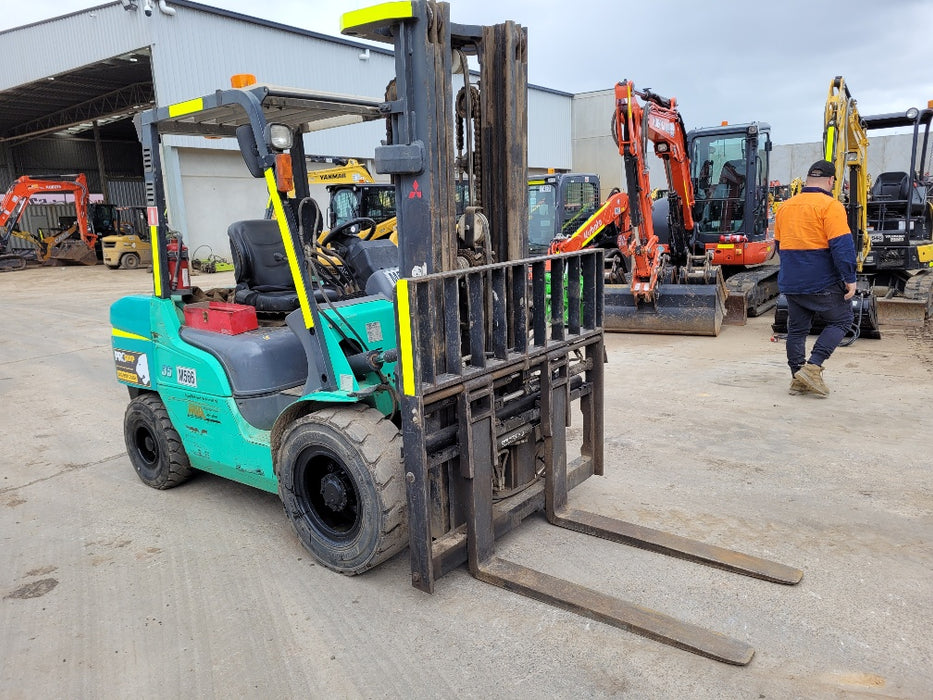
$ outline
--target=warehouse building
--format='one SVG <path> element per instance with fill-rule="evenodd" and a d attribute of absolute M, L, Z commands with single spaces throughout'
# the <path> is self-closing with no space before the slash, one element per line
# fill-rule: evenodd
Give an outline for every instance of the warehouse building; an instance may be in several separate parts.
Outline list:
<path fill-rule="evenodd" d="M 86 174 L 94 198 L 123 206 L 144 204 L 142 155 L 132 117 L 152 106 L 173 104 L 229 86 L 233 74 L 250 73 L 261 82 L 380 99 L 395 71 L 392 53 L 385 48 L 305 30 L 184 0 L 121 0 L 0 33 L 0 56 L 29 56 L 29 60 L 6 60 L 0 76 L 0 193 L 19 176 Z M 226 223 L 258 216 L 256 201 L 264 196 L 264 185 L 247 177 L 234 141 L 170 136 L 164 153 L 170 225 L 182 232 L 191 247 L 207 246 L 223 256 L 227 251 Z M 603 195 L 623 184 L 622 163 L 609 132 L 609 116 L 614 110 L 612 89 L 575 95 L 531 85 L 528 98 L 528 163 L 531 174 L 552 170 L 596 173 L 600 176 Z M 371 161 L 375 147 L 386 136 L 382 123 L 372 122 L 306 136 L 306 153 L 329 157 L 353 157 L 367 164 L 375 176 Z M 821 155 L 819 143 L 774 146 L 769 180 L 788 183 Z M 910 135 L 873 137 L 869 155 L 869 173 L 905 169 L 911 146 Z M 24 225 L 35 224 L 28 217 L 46 216 L 38 226 L 54 226 L 58 208 L 29 207 Z M 651 158 L 651 180 L 663 186 L 664 176 L 659 162 Z M 311 189 L 316 199 L 327 202 L 323 185 Z M 68 47 L 65 51 L 34 51 L 36 46 Z"/>
<path fill-rule="evenodd" d="M 144 204 L 142 157 L 132 116 L 156 104 L 167 105 L 229 87 L 232 74 L 251 73 L 261 82 L 381 99 L 395 70 L 390 50 L 271 22 L 188 1 L 122 0 L 0 33 L 0 52 L 5 56 L 31 56 L 29 61 L 6 61 L 0 76 L 0 193 L 18 176 L 85 173 L 94 196 L 122 206 Z M 255 204 L 264 192 L 263 184 L 248 178 L 234 141 L 175 136 L 164 151 L 170 224 L 184 234 L 190 247 L 206 245 L 224 255 L 228 249 L 225 226 L 232 220 L 260 217 Z M 529 90 L 529 167 L 534 171 L 571 169 L 571 94 L 533 86 Z M 352 157 L 371 164 L 374 148 L 385 136 L 384 124 L 373 122 L 307 135 L 306 153 L 324 156 Z M 34 51 L 35 46 L 68 47 L 59 51 Z"/>

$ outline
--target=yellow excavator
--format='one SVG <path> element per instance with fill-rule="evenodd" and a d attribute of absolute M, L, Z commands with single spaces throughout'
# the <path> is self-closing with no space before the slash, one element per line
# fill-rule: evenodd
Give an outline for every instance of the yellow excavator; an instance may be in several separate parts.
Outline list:
<path fill-rule="evenodd" d="M 870 182 L 867 170 L 868 139 L 866 126 L 858 111 L 857 102 L 853 97 L 842 76 L 836 76 L 830 83 L 824 114 L 823 152 L 825 160 L 834 164 L 835 178 L 832 195 L 846 206 L 849 225 L 856 251 L 857 292 L 851 301 L 855 319 L 852 332 L 852 337 L 880 338 L 877 316 L 876 298 L 873 293 L 873 276 L 866 273 L 866 261 L 870 260 L 871 244 L 867 217 Z M 775 313 L 774 331 L 786 332 L 787 313 L 786 304 L 781 297 Z M 792 184 L 792 196 L 801 190 L 799 177 Z M 821 318 L 814 321 L 814 329 L 822 328 Z"/>

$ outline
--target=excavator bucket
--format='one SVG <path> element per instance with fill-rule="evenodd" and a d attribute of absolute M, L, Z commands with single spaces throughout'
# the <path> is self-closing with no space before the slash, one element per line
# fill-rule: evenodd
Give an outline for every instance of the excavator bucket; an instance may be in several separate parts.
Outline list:
<path fill-rule="evenodd" d="M 76 240 L 69 240 L 51 248 L 47 264 L 54 266 L 69 263 L 87 265 L 96 265 L 98 261 L 96 253 L 94 249 L 87 246 L 84 242 Z"/>
<path fill-rule="evenodd" d="M 714 336 L 719 334 L 726 311 L 727 292 L 722 284 L 659 284 L 655 303 L 637 303 L 628 285 L 605 285 L 604 327 L 606 331 L 619 332 Z"/>
<path fill-rule="evenodd" d="M 879 324 L 888 326 L 907 327 L 923 327 L 927 319 L 931 314 L 930 302 L 922 299 L 915 299 L 892 295 L 876 298 L 877 319 Z"/>

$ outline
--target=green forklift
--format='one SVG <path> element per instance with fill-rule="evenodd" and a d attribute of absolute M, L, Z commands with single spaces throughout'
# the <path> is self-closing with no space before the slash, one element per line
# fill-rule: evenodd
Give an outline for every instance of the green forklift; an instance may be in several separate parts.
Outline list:
<path fill-rule="evenodd" d="M 344 34 L 394 44 L 397 76 L 385 100 L 369 100 L 252 84 L 149 110 L 140 119 L 154 260 L 153 293 L 122 298 L 111 306 L 116 377 L 130 390 L 124 434 L 130 461 L 144 483 L 159 490 L 176 486 L 201 470 L 278 494 L 299 539 L 320 564 L 342 574 L 360 574 L 409 547 L 412 585 L 432 593 L 437 579 L 466 562 L 472 574 L 488 582 L 727 663 L 746 664 L 755 652 L 749 645 L 497 557 L 494 541 L 538 510 L 560 526 L 789 585 L 801 580 L 797 569 L 568 507 L 568 490 L 603 470 L 603 406 L 602 253 L 597 250 L 528 259 L 526 169 L 527 42 L 525 29 L 511 21 L 488 27 L 451 23 L 448 4 L 416 0 L 388 3 L 344 15 Z M 160 141 L 172 133 L 236 137 L 249 173 L 265 181 L 275 218 L 229 222 L 236 283 L 217 300 L 187 286 L 180 259 L 166 250 L 167 223 Z M 376 170 L 391 176 L 396 189 L 399 243 L 372 239 L 373 219 L 354 219 L 336 226 L 307 253 L 302 243 L 313 237 L 306 173 L 304 135 L 324 123 L 386 119 L 390 138 L 375 150 Z M 457 219 L 452 137 L 454 81 L 471 78 L 451 68 L 477 59 L 481 76 L 475 131 L 481 134 L 477 188 L 484 197 Z M 567 433 L 572 421 L 582 426 L 577 440 Z M 465 267 L 464 260 L 493 260 Z"/>

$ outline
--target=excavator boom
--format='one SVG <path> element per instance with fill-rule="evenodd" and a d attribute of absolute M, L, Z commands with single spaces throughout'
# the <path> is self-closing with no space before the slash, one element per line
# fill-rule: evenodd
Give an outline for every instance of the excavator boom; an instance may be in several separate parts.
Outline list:
<path fill-rule="evenodd" d="M 649 90 L 636 90 L 632 81 L 625 80 L 616 85 L 613 136 L 623 160 L 628 193 L 630 226 L 620 228 L 618 246 L 631 260 L 629 285 L 605 285 L 605 329 L 612 331 L 681 334 L 718 335 L 725 312 L 726 293 L 720 270 L 703 257 L 692 256 L 690 245 L 694 223 L 692 211 L 694 200 L 685 130 L 674 98 L 665 98 Z M 646 161 L 646 143 L 653 142 L 655 154 L 664 162 L 667 187 L 669 241 L 662 242 L 655 231 L 653 216 L 654 202 Z"/>

